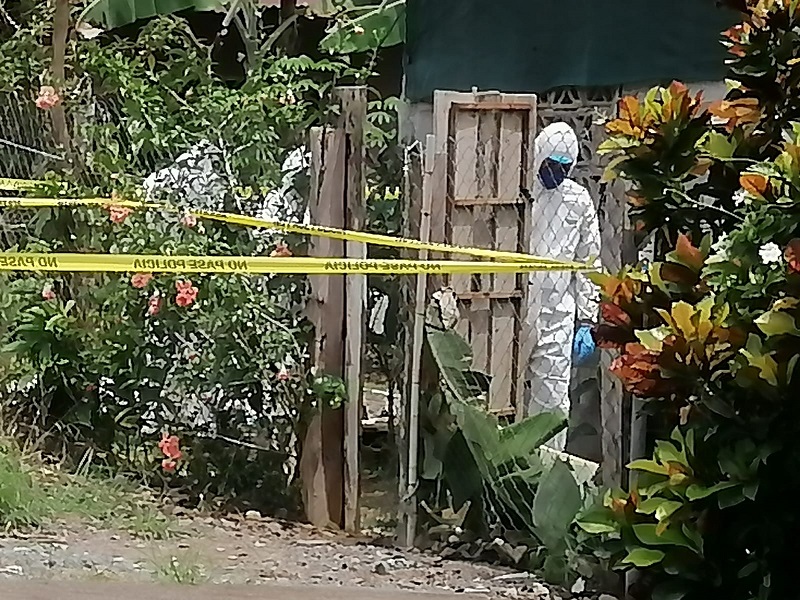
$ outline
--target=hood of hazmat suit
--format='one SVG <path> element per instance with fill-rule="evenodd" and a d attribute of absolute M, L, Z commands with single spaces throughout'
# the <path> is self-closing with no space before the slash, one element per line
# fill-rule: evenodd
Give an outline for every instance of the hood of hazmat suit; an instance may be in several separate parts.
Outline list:
<path fill-rule="evenodd" d="M 573 345 L 577 322 L 591 323 L 597 321 L 598 305 L 598 290 L 585 276 L 571 272 L 544 272 L 531 274 L 529 281 L 527 319 L 531 334 L 525 401 L 525 414 L 534 414 L 544 411 L 560 410 L 569 416 L 570 402 L 569 398 Z M 535 255 L 571 261 L 586 262 L 593 258 L 599 266 L 600 236 L 597 209 L 587 189 L 568 177 L 579 159 L 579 142 L 574 130 L 565 123 L 555 123 L 542 130 L 535 142 L 534 172 L 537 178 L 532 191 L 530 252 Z M 539 176 L 542 166 L 548 159 L 555 164 L 568 165 L 561 177 Z M 563 433 L 549 445 L 559 450 L 564 450 L 567 435 Z"/>

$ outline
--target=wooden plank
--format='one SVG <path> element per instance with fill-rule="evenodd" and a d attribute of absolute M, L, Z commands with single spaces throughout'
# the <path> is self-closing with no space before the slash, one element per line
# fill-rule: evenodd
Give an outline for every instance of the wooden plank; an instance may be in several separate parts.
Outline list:
<path fill-rule="evenodd" d="M 520 228 L 521 224 L 519 210 L 515 207 L 503 207 L 495 209 L 495 249 L 509 251 L 523 251 L 520 242 Z M 493 291 L 510 293 L 518 288 L 519 283 L 517 273 L 505 274 L 499 273 L 494 275 Z"/>
<path fill-rule="evenodd" d="M 505 112 L 501 116 L 500 130 L 499 134 L 500 144 L 498 159 L 498 183 L 497 196 L 502 197 L 520 197 L 520 188 L 522 184 L 523 161 L 522 154 L 525 120 L 522 114 Z M 520 232 L 524 218 L 524 210 L 504 208 L 498 208 L 496 215 L 496 249 L 527 252 L 527 248 L 523 248 Z M 503 291 L 513 290 L 524 283 L 524 279 L 516 274 L 496 274 L 494 290 Z"/>
<path fill-rule="evenodd" d="M 344 407 L 344 454 L 345 458 L 344 481 L 344 529 L 350 533 L 360 533 L 360 507 L 361 471 L 360 466 L 361 424 L 363 412 L 362 366 L 366 334 L 367 276 L 352 275 L 345 278 L 345 354 L 344 377 L 349 398 Z M 355 231 L 362 231 L 366 222 L 366 210 L 364 160 L 364 125 L 367 113 L 367 87 L 337 87 L 336 93 L 341 105 L 339 129 L 344 129 L 346 137 L 346 194 L 344 198 L 345 228 Z M 367 255 L 367 244 L 347 241 L 346 246 L 346 257 L 364 259 Z"/>
<path fill-rule="evenodd" d="M 513 303 L 509 301 L 494 301 L 492 310 L 491 359 L 491 372 L 492 378 L 489 397 L 489 409 L 500 411 L 513 408 L 515 403 L 513 391 L 516 384 L 515 361 L 516 348 L 515 337 L 517 314 Z"/>
<path fill-rule="evenodd" d="M 471 224 L 472 232 L 472 239 L 475 247 L 491 249 L 494 244 L 494 211 L 492 207 L 488 206 L 475 206 L 472 211 L 473 221 Z M 492 290 L 493 274 L 472 275 L 473 283 L 472 290 L 476 291 L 487 292 Z"/>
<path fill-rule="evenodd" d="M 343 481 L 344 475 L 343 452 L 343 411 L 323 404 L 307 425 L 304 435 L 299 466 L 304 507 L 308 521 L 319 528 L 341 527 L 343 523 Z M 315 129 L 311 131 L 310 145 L 312 158 L 311 168 L 312 192 L 308 204 L 313 223 L 337 227 L 344 226 L 345 136 L 343 131 Z M 321 373 L 327 373 L 338 377 L 342 376 L 344 355 L 342 351 L 345 307 L 344 278 L 332 276 L 315 276 L 309 278 L 311 290 L 307 311 L 315 332 L 312 360 Z M 343 256 L 345 249 L 342 241 L 316 237 L 310 240 L 309 256 Z"/>
<path fill-rule="evenodd" d="M 473 353 L 473 369 L 485 373 L 490 373 L 490 331 L 491 323 L 490 300 L 476 300 L 471 303 L 469 313 L 471 340 L 470 340 Z"/>
<path fill-rule="evenodd" d="M 523 292 L 520 290 L 513 290 L 508 292 L 492 291 L 465 292 L 458 295 L 459 299 L 463 301 L 470 301 L 480 299 L 496 299 L 501 300 L 518 299 L 523 297 Z"/>
<path fill-rule="evenodd" d="M 450 121 L 450 135 L 452 142 L 448 149 L 449 171 L 452 175 L 449 185 L 448 198 L 475 195 L 477 190 L 477 177 L 478 129 L 478 115 L 473 113 L 460 113 L 451 108 Z M 451 207 L 449 217 L 452 244 L 469 246 L 473 245 L 472 228 L 474 217 L 469 208 L 459 208 Z M 456 293 L 472 290 L 472 277 L 468 275 L 452 275 L 449 283 Z M 454 255 L 454 260 L 471 260 L 471 258 L 463 255 Z"/>
<path fill-rule="evenodd" d="M 458 102 L 457 106 L 459 110 L 493 111 L 530 111 L 530 104 L 526 102 L 518 103 L 514 102 L 492 101 L 485 101 L 481 102 Z"/>
<path fill-rule="evenodd" d="M 475 243 L 473 239 L 473 228 L 475 217 L 472 210 L 468 208 L 455 208 L 451 215 L 451 239 L 453 244 L 461 246 L 471 246 Z M 450 284 L 457 296 L 463 292 L 468 292 L 472 290 L 472 275 L 467 275 L 455 274 L 450 277 Z M 453 260 L 471 260 L 471 258 L 463 255 L 453 255 Z"/>
<path fill-rule="evenodd" d="M 448 218 L 447 179 L 448 157 L 443 153 L 438 153 L 433 156 L 432 170 L 426 176 L 430 183 L 431 188 L 430 227 L 430 240 L 442 243 L 448 240 L 447 226 Z M 428 280 L 428 295 L 432 294 L 435 290 L 440 289 L 446 285 L 447 279 L 445 275 L 429 275 Z M 452 256 L 446 256 L 441 253 L 431 253 L 431 259 L 442 260 Z M 428 137 L 433 140 L 434 150 L 437 143 L 434 138 Z"/>
<path fill-rule="evenodd" d="M 452 132 L 450 131 L 449 120 L 450 110 L 456 105 L 460 106 L 501 99 L 497 91 L 481 92 L 474 90 L 470 92 L 459 92 L 443 90 L 435 90 L 433 101 L 433 131 L 436 141 L 436 153 L 446 153 Z"/>
<path fill-rule="evenodd" d="M 451 162 L 452 182 L 452 198 L 477 196 L 478 186 L 477 177 L 478 131 L 479 118 L 477 114 L 455 112 L 452 117 L 452 129 L 450 135 L 453 141 L 452 145 L 448 154 Z"/>
<path fill-rule="evenodd" d="M 504 197 L 468 198 L 454 198 L 453 203 L 456 206 L 492 205 L 497 205 L 501 206 L 510 205 L 523 205 L 527 203 L 520 196 L 518 192 L 516 197 Z"/>
<path fill-rule="evenodd" d="M 501 121 L 497 197 L 519 198 L 520 187 L 523 182 L 523 139 L 525 135 L 525 119 L 523 114 L 517 113 L 503 113 Z"/>
<path fill-rule="evenodd" d="M 478 118 L 476 156 L 476 196 L 480 198 L 489 198 L 501 196 L 498 192 L 498 174 L 499 162 L 501 113 L 494 111 L 482 111 L 477 113 Z M 456 193 L 455 198 L 462 197 L 461 193 Z"/>

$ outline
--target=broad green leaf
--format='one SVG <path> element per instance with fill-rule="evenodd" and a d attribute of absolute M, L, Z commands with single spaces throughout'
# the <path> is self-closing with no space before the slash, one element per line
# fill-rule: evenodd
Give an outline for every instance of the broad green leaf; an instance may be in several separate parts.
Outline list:
<path fill-rule="evenodd" d="M 639 459 L 632 462 L 627 465 L 630 470 L 643 471 L 666 476 L 670 473 L 666 467 L 650 460 Z"/>
<path fill-rule="evenodd" d="M 669 518 L 672 514 L 684 506 L 683 502 L 666 500 L 656 509 L 655 513 L 656 519 L 660 522 L 662 522 Z"/>
<path fill-rule="evenodd" d="M 592 534 L 597 534 L 612 533 L 617 532 L 619 528 L 613 524 L 608 523 L 604 523 L 584 521 L 577 521 L 577 525 L 586 532 Z"/>
<path fill-rule="evenodd" d="M 551 469 L 543 478 L 536 493 L 533 504 L 533 518 L 537 534 L 544 543 L 550 548 L 558 547 L 562 543 L 570 527 L 582 505 L 581 493 L 579 487 L 567 465 L 561 461 L 556 461 Z"/>
<path fill-rule="evenodd" d="M 612 182 L 617 179 L 618 175 L 617 167 L 627 161 L 629 157 L 625 155 L 619 155 L 621 156 L 614 157 L 606 166 L 603 173 L 602 180 L 604 182 Z"/>
<path fill-rule="evenodd" d="M 698 144 L 699 148 L 711 156 L 715 158 L 724 160 L 732 158 L 737 146 L 737 144 L 726 136 L 713 130 L 705 134 Z"/>
<path fill-rule="evenodd" d="M 621 562 L 625 564 L 631 564 L 637 567 L 642 568 L 654 565 L 662 561 L 666 556 L 664 552 L 659 550 L 646 548 L 635 548 L 629 552 L 627 556 Z"/>
<path fill-rule="evenodd" d="M 670 333 L 669 327 L 663 326 L 647 330 L 639 330 L 634 333 L 644 347 L 648 350 L 656 352 L 660 352 L 663 347 L 663 341 Z"/>
<path fill-rule="evenodd" d="M 359 52 L 365 52 L 383 47 L 388 47 L 403 43 L 406 35 L 405 16 L 405 0 L 393 0 L 371 5 L 354 7 L 348 12 L 341 16 L 320 43 L 322 50 L 347 54 Z"/>
<path fill-rule="evenodd" d="M 655 514 L 656 518 L 660 522 L 666 519 L 676 511 L 684 506 L 682 502 L 660 498 L 650 498 L 640 503 L 636 511 L 643 514 Z"/>
<path fill-rule="evenodd" d="M 763 333 L 769 337 L 788 334 L 795 335 L 800 335 L 800 331 L 797 327 L 794 318 L 786 312 L 770 311 L 763 314 L 756 319 L 755 323 Z"/>
<path fill-rule="evenodd" d="M 659 532 L 657 524 L 637 524 L 632 526 L 635 535 L 642 543 L 650 545 L 678 546 L 687 548 L 696 551 L 697 549 L 691 541 L 687 538 L 683 532 L 674 527 L 668 527 L 666 530 Z"/>
<path fill-rule="evenodd" d="M 472 358 L 472 353 L 471 349 L 464 339 L 452 330 L 443 331 L 432 328 L 427 328 L 426 338 L 433 356 L 441 374 L 452 393 L 462 402 L 475 402 L 488 391 L 488 380 L 485 375 L 471 370 Z"/>
<path fill-rule="evenodd" d="M 221 8 L 225 3 L 221 0 L 100 0 L 92 4 L 86 15 L 86 20 L 99 22 L 109 29 L 114 29 L 140 20 L 147 19 L 157 16 L 162 16 L 185 10 L 207 11 Z"/>
<path fill-rule="evenodd" d="M 576 524 L 587 533 L 594 534 L 612 533 L 618 531 L 620 526 L 610 509 L 596 505 L 592 505 L 580 513 L 576 519 Z"/>
<path fill-rule="evenodd" d="M 508 427 L 501 429 L 500 434 L 500 441 L 506 454 L 510 457 L 518 457 L 523 458 L 533 454 L 536 449 L 553 438 L 567 427 L 567 419 L 564 414 L 556 412 L 543 412 L 529 417 Z"/>
<path fill-rule="evenodd" d="M 656 441 L 656 453 L 661 462 L 670 462 L 677 463 L 683 466 L 688 467 L 687 459 L 685 453 L 677 448 L 675 445 L 670 442 L 662 440 Z"/>
<path fill-rule="evenodd" d="M 759 376 L 773 386 L 778 386 L 777 373 L 778 365 L 771 355 L 762 353 L 762 344 L 760 339 L 757 335 L 749 334 L 746 349 L 740 350 L 741 354 L 747 358 L 749 364 L 753 367 L 759 370 Z"/>
<path fill-rule="evenodd" d="M 686 488 L 686 497 L 691 501 L 699 500 L 713 495 L 723 490 L 741 485 L 734 482 L 721 482 L 709 487 L 698 484 L 692 484 Z"/>

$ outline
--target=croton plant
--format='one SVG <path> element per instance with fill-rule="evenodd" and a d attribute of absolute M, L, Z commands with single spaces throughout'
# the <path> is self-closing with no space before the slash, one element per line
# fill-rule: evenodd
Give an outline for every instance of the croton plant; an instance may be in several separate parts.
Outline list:
<path fill-rule="evenodd" d="M 642 236 L 655 236 L 656 261 L 596 277 L 603 293 L 602 322 L 594 331 L 598 344 L 616 353 L 611 369 L 631 394 L 643 400 L 651 419 L 652 457 L 629 465 L 636 474 L 628 491 L 612 490 L 578 519 L 582 534 L 616 569 L 638 569 L 642 577 L 630 593 L 638 598 L 750 600 L 800 598 L 795 575 L 794 544 L 800 533 L 800 515 L 793 501 L 800 495 L 800 379 L 795 371 L 800 350 L 800 34 L 800 0 L 741 0 L 730 3 L 744 14 L 743 21 L 723 34 L 731 55 L 727 97 L 709 104 L 679 83 L 649 91 L 644 99 L 626 98 L 620 102 L 619 118 L 608 124 L 609 137 L 601 150 L 610 154 L 609 175 L 626 181 L 633 219 Z"/>

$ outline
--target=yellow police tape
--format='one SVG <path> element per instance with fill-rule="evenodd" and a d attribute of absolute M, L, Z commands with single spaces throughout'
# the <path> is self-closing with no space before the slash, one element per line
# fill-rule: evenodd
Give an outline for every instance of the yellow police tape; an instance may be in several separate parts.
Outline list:
<path fill-rule="evenodd" d="M 364 259 L 292 257 L 200 256 L 129 255 L 123 254 L 88 254 L 0 253 L 0 271 L 112 272 L 207 273 L 281 274 L 327 275 L 346 274 L 377 274 L 392 275 L 445 274 L 524 273 L 540 271 L 563 271 L 563 267 L 554 264 L 439 261 Z"/>
<path fill-rule="evenodd" d="M 43 186 L 46 183 L 42 181 L 27 180 L 4 178 L 0 178 L 0 190 L 7 191 L 30 191 L 35 190 Z"/>
<path fill-rule="evenodd" d="M 218 265 L 220 261 L 232 260 L 234 264 L 246 264 L 240 261 L 257 260 L 250 270 L 223 270 L 214 272 L 291 273 L 320 274 L 334 272 L 328 266 L 338 262 L 344 269 L 335 272 L 356 274 L 373 273 L 401 273 L 412 274 L 436 272 L 446 274 L 510 273 L 540 271 L 595 271 L 590 265 L 513 252 L 460 246 L 321 226 L 270 220 L 230 213 L 200 210 L 191 210 L 187 212 L 197 218 L 209 219 L 232 224 L 390 247 L 461 255 L 501 262 L 416 261 L 412 260 L 380 261 L 293 258 L 294 263 L 286 263 L 287 258 L 207 257 L 193 257 L 193 264 Z M 131 201 L 108 198 L 58 198 L 0 197 L 0 208 L 44 208 L 88 206 L 121 207 L 133 209 L 152 209 L 178 213 L 188 211 L 162 203 Z M 78 270 L 91 271 L 114 270 L 136 270 L 145 271 L 149 269 L 116 268 L 115 255 L 61 255 L 60 268 L 51 270 Z M 0 178 L 0 189 L 27 192 L 42 189 L 47 182 Z M 17 267 L 0 266 L 0 270 L 41 270 L 23 266 L 24 260 Z M 140 257 L 150 260 L 172 260 L 176 257 Z M 91 263 L 92 257 L 96 261 L 95 268 L 78 268 Z M 43 255 L 18 255 L 34 256 L 37 264 Z M 137 257 L 128 256 L 129 263 Z M 301 268 L 314 270 L 297 271 Z M 68 262 L 75 267 L 67 267 Z"/>
<path fill-rule="evenodd" d="M 329 238 L 353 242 L 400 248 L 461 255 L 504 262 L 513 262 L 554 265 L 565 271 L 577 271 L 592 270 L 585 264 L 577 263 L 513 252 L 460 246 L 364 232 L 360 232 L 323 226 L 269 220 L 237 214 L 199 210 L 192 210 L 188 213 L 198 218 L 204 218 L 239 225 Z M 13 208 L 43 208 L 87 206 L 116 206 L 134 209 L 153 209 L 181 213 L 180 209 L 165 204 L 118 200 L 103 198 L 50 198 L 0 197 L 0 207 Z"/>

